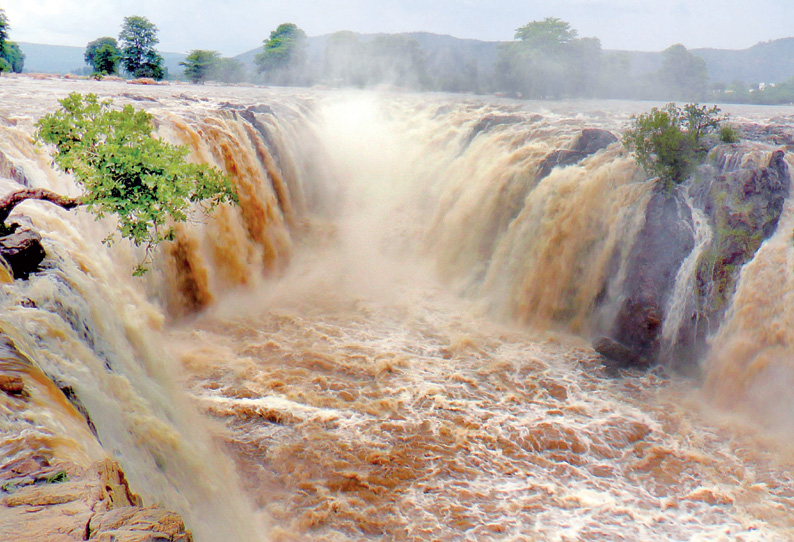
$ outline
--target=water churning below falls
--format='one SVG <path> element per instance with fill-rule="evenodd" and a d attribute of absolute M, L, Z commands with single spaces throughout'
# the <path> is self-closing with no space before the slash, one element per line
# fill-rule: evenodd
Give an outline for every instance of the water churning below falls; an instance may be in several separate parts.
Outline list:
<path fill-rule="evenodd" d="M 736 275 L 724 304 L 707 313 L 695 305 L 714 293 L 702 285 L 725 232 L 722 222 L 709 225 L 710 185 L 697 185 L 670 204 L 683 221 L 683 250 L 658 297 L 658 365 L 650 370 L 607 370 L 588 340 L 611 331 L 636 272 L 634 240 L 645 239 L 656 194 L 614 139 L 632 115 L 651 106 L 637 103 L 522 103 L 475 98 L 181 86 L 135 87 L 119 83 L 1 79 L 0 172 L 8 189 L 19 183 L 75 192 L 71 179 L 50 169 L 44 150 L 31 145 L 32 122 L 70 91 L 92 92 L 149 109 L 158 121 L 158 136 L 192 146 L 195 157 L 229 171 L 240 195 L 241 207 L 220 209 L 214 219 L 181 227 L 177 240 L 158 255 L 153 272 L 140 281 L 129 276 L 138 255 L 122 244 L 109 249 L 100 245 L 113 223 L 94 223 L 89 215 L 28 203 L 18 209 L 42 232 L 48 253 L 42 274 L 3 287 L 0 328 L 36 366 L 13 369 L 55 382 L 42 397 L 69 386 L 96 427 L 95 438 L 75 411 L 3 402 L 0 465 L 31 450 L 83 466 L 106 455 L 118 459 L 136 493 L 181 512 L 199 542 L 222 540 L 725 541 L 784 541 L 794 539 L 793 402 L 787 396 L 792 376 L 792 205 L 787 200 L 773 229 Z M 708 314 L 707 353 L 686 362 L 703 376 L 689 379 L 675 375 L 676 341 L 699 314 Z M 709 182 L 718 185 L 740 168 L 766 168 L 778 146 L 770 138 L 735 149 Z M 778 138 L 792 111 L 745 109 L 734 112 L 741 122 L 761 124 Z"/>

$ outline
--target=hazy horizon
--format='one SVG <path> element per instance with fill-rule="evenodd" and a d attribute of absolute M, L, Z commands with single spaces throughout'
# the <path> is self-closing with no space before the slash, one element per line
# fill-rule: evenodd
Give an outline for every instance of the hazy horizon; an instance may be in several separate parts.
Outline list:
<path fill-rule="evenodd" d="M 518 26 L 547 17 L 558 17 L 570 23 L 580 36 L 600 38 L 604 50 L 660 51 L 679 42 L 688 48 L 745 49 L 758 43 L 794 35 L 787 22 L 794 14 L 794 4 L 781 0 L 737 1 L 704 0 L 695 2 L 655 0 L 561 0 L 551 7 L 536 1 L 430 0 L 425 2 L 388 0 L 376 4 L 362 0 L 296 0 L 288 5 L 269 6 L 257 0 L 201 0 L 169 2 L 142 0 L 134 5 L 117 0 L 11 0 L 2 4 L 11 25 L 10 39 L 20 42 L 80 47 L 101 36 L 117 36 L 124 16 L 143 15 L 159 28 L 159 51 L 185 53 L 193 49 L 215 49 L 229 57 L 257 48 L 275 27 L 284 22 L 293 22 L 313 37 L 344 30 L 367 34 L 385 33 L 426 32 L 482 41 L 511 41 Z"/>

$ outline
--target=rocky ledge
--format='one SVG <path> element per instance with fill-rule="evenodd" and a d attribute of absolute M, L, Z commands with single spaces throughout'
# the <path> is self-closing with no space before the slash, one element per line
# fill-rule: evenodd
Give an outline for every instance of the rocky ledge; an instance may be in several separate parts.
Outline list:
<path fill-rule="evenodd" d="M 601 301 L 603 306 L 614 306 L 605 333 L 593 342 L 593 346 L 610 364 L 620 367 L 644 367 L 661 363 L 684 373 L 698 373 L 698 362 L 707 352 L 709 336 L 717 331 L 731 300 L 742 266 L 751 260 L 763 242 L 775 233 L 790 186 L 790 174 L 783 150 L 749 144 L 719 145 L 710 153 L 708 163 L 701 167 L 689 181 L 668 193 L 659 184 L 646 209 L 644 225 L 635 239 L 620 275 L 624 277 L 619 284 L 608 285 L 610 294 Z M 669 342 L 663 345 L 662 332 L 667 321 L 670 300 L 680 266 L 694 248 L 692 206 L 699 209 L 705 216 L 712 233 L 710 242 L 700 254 L 694 268 L 694 290 L 684 309 L 678 327 L 668 330 Z"/>
<path fill-rule="evenodd" d="M 66 542 L 81 541 L 124 542 L 192 542 L 193 538 L 179 515 L 157 506 L 143 506 L 142 499 L 131 490 L 123 472 L 116 462 L 106 457 L 88 423 L 66 394 L 30 360 L 19 351 L 10 338 L 0 334 L 0 540 L 20 542 Z"/>

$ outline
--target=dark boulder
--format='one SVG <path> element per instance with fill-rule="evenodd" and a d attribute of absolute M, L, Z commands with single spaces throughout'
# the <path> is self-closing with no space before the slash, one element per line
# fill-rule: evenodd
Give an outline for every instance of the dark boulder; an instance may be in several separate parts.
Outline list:
<path fill-rule="evenodd" d="M 15 279 L 27 279 L 30 274 L 37 271 L 46 254 L 41 244 L 41 236 L 33 230 L 16 227 L 12 233 L 0 238 L 0 256 L 9 264 Z"/>
<path fill-rule="evenodd" d="M 573 143 L 571 147 L 571 150 L 583 153 L 587 156 L 607 147 L 611 144 L 617 142 L 617 137 L 609 131 L 599 129 L 590 128 L 583 129 L 581 133 Z"/>
<path fill-rule="evenodd" d="M 553 151 L 546 156 L 540 163 L 538 167 L 537 180 L 540 180 L 549 175 L 554 167 L 572 165 L 577 163 L 589 156 L 617 141 L 617 137 L 605 130 L 597 129 L 583 129 L 568 149 L 561 149 Z"/>
<path fill-rule="evenodd" d="M 641 359 L 636 352 L 622 344 L 608 337 L 602 336 L 593 341 L 593 347 L 595 351 L 603 356 L 609 363 L 614 365 L 619 368 L 625 368 L 645 365 L 648 360 Z"/>
<path fill-rule="evenodd" d="M 503 125 L 516 124 L 527 121 L 527 119 L 520 115 L 501 115 L 491 114 L 483 117 L 474 125 L 464 143 L 464 148 L 470 144 L 476 137 L 482 133 L 486 133 L 495 127 Z"/>

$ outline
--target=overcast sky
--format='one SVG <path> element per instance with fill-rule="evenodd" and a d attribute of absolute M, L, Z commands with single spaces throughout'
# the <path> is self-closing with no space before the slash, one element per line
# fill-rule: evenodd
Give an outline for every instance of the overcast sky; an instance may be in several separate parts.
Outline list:
<path fill-rule="evenodd" d="M 661 50 L 675 43 L 682 43 L 689 48 L 705 47 L 743 49 L 761 41 L 794 36 L 794 0 L 133 0 L 0 0 L 12 27 L 11 40 L 47 44 L 83 46 L 89 41 L 102 36 L 117 36 L 124 16 L 139 15 L 147 17 L 159 27 L 160 51 L 185 52 L 194 49 L 212 49 L 231 56 L 259 47 L 270 31 L 282 22 L 294 22 L 312 36 L 347 30 L 367 33 L 421 31 L 492 41 L 512 40 L 516 28 L 531 21 L 553 16 L 567 21 L 584 37 L 599 37 L 605 49 Z"/>

